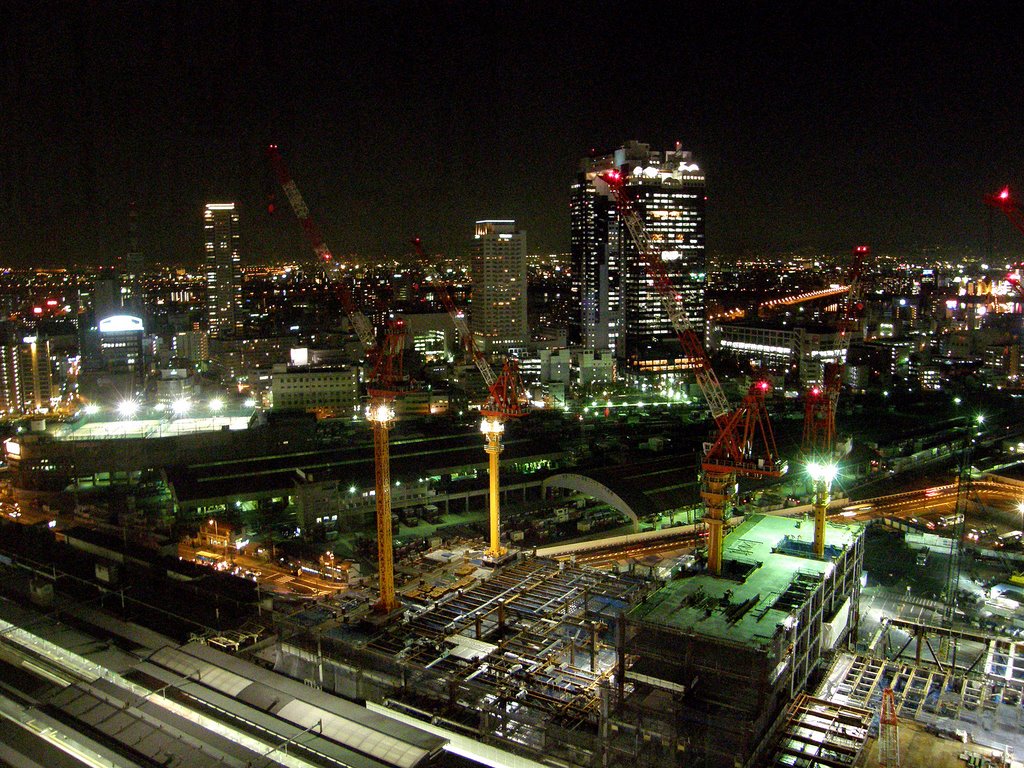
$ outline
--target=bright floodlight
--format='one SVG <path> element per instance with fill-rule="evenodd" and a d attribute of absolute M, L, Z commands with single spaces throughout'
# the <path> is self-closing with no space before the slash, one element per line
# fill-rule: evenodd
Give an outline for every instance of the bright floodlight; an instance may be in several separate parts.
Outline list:
<path fill-rule="evenodd" d="M 1023 517 L 1024 515 L 1024 500 L 1021 501 L 1017 503 L 1017 510 Z"/>
<path fill-rule="evenodd" d="M 83 410 L 85 414 L 90 416 L 98 414 L 100 410 L 99 406 L 94 404 L 89 404 L 84 406 Z"/>
<path fill-rule="evenodd" d="M 837 473 L 837 465 L 833 463 L 826 463 L 812 462 L 807 465 L 807 471 L 812 480 L 817 481 L 823 481 L 830 484 L 834 479 Z"/>
<path fill-rule="evenodd" d="M 367 416 L 370 421 L 385 423 L 392 421 L 395 415 L 393 410 L 387 403 L 381 403 L 367 409 Z"/>
<path fill-rule="evenodd" d="M 209 405 L 209 409 L 213 412 L 218 412 L 223 409 L 224 405 L 224 399 L 217 397 L 210 399 Z"/>
<path fill-rule="evenodd" d="M 138 401 L 127 399 L 120 402 L 117 409 L 120 416 L 127 419 L 130 419 L 138 413 L 140 407 Z"/>
<path fill-rule="evenodd" d="M 481 422 L 480 431 L 485 434 L 498 433 L 502 433 L 504 429 L 503 423 L 497 419 L 488 417 L 484 417 Z"/>
<path fill-rule="evenodd" d="M 256 402 L 254 398 L 249 398 L 243 401 L 243 406 L 246 408 L 253 408 L 256 406 Z"/>
<path fill-rule="evenodd" d="M 179 398 L 172 402 L 172 410 L 174 415 L 179 417 L 184 416 L 188 413 L 192 406 L 191 401 L 186 398 Z"/>
<path fill-rule="evenodd" d="M 984 424 L 985 420 L 985 418 L 984 414 L 978 414 L 976 417 L 976 422 L 979 426 L 980 425 Z"/>

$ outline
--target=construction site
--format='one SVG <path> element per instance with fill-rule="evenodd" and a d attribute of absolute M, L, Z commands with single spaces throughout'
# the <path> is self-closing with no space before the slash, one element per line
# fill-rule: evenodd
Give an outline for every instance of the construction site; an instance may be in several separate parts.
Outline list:
<path fill-rule="evenodd" d="M 646 569 L 595 568 L 577 561 L 578 548 L 517 552 L 502 531 L 500 461 L 505 433 L 530 407 L 512 357 L 492 368 L 439 280 L 439 294 L 487 388 L 480 407 L 481 452 L 487 456 L 489 494 L 487 539 L 433 546 L 396 574 L 389 433 L 396 420 L 395 401 L 413 386 L 402 368 L 402 320 L 391 317 L 377 329 L 346 294 L 345 307 L 369 365 L 366 414 L 373 436 L 377 579 L 334 600 L 259 601 L 259 628 L 247 635 L 218 628 L 179 646 L 147 635 L 144 651 L 119 660 L 117 676 L 64 649 L 54 642 L 21 630 L 1 641 L 41 663 L 43 652 L 60 663 L 43 677 L 60 687 L 86 669 L 90 679 L 45 694 L 92 729 L 103 730 L 115 707 L 144 709 L 151 695 L 176 719 L 188 704 L 188 719 L 203 727 L 229 714 L 236 729 L 218 749 L 239 751 L 237 764 L 262 753 L 285 765 L 455 765 L 444 754 L 478 765 L 748 768 L 759 765 L 840 768 L 863 764 L 871 747 L 885 768 L 901 766 L 898 723 L 911 720 L 952 738 L 980 728 L 995 735 L 987 746 L 1006 745 L 1019 734 L 1024 688 L 1024 646 L 977 632 L 891 619 L 864 649 L 857 646 L 867 524 L 828 517 L 837 464 L 835 416 L 843 365 L 829 363 L 807 394 L 801 461 L 812 483 L 812 502 L 805 517 L 735 513 L 739 479 L 775 483 L 790 470 L 777 448 L 766 404 L 767 382 L 755 381 L 737 404 L 730 403 L 628 194 L 628 180 L 613 168 L 599 175 L 600 189 L 615 204 L 701 389 L 713 426 L 695 467 L 679 467 L 680 474 L 698 469 L 703 518 L 684 530 L 692 568 Z M 278 178 L 318 257 L 329 269 L 333 259 L 276 147 L 269 148 Z M 840 326 L 846 338 L 854 331 L 853 307 L 865 248 L 857 248 Z M 317 736 L 304 764 L 280 748 Z M 2 565 L 32 570 L 30 590 L 41 591 L 38 565 L 25 566 L 8 558 Z M 625 536 L 593 544 L 608 547 L 635 541 Z M 78 611 L 77 622 L 101 622 Z"/>
<path fill-rule="evenodd" d="M 600 189 L 616 206 L 692 367 L 716 427 L 699 466 L 707 543 L 705 571 L 667 581 L 577 566 L 571 556 L 555 559 L 516 554 L 501 542 L 499 461 L 505 425 L 528 412 L 514 359 L 505 360 L 500 375 L 492 369 L 442 286 L 440 296 L 489 390 L 480 415 L 490 479 L 488 547 L 481 550 L 433 551 L 423 558 L 419 580 L 399 592 L 395 588 L 391 522 L 388 431 L 395 418 L 392 404 L 409 385 L 401 370 L 400 337 L 389 325 L 379 337 L 351 302 L 345 305 L 373 363 L 367 412 L 374 431 L 379 592 L 376 602 L 333 610 L 319 606 L 278 621 L 275 644 L 259 652 L 276 670 L 427 728 L 478 757 L 505 764 L 510 751 L 538 763 L 562 765 L 752 765 L 765 757 L 770 734 L 789 704 L 821 670 L 819 661 L 856 635 L 857 605 L 863 556 L 863 526 L 826 523 L 833 464 L 834 408 L 840 380 L 836 371 L 826 372 L 827 396 L 816 390 L 807 418 L 805 455 L 815 468 L 814 524 L 775 517 L 751 516 L 725 539 L 739 477 L 770 480 L 785 476 L 788 466 L 778 453 L 765 405 L 766 384 L 756 381 L 737 407 L 730 404 L 627 191 L 627 179 L 614 168 L 595 179 Z M 317 254 L 329 262 L 331 256 L 274 146 L 270 151 L 281 183 Z"/>

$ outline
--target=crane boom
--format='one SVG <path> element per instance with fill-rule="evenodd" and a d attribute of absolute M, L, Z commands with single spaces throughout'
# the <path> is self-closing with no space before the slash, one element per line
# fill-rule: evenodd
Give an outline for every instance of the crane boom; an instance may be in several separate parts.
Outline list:
<path fill-rule="evenodd" d="M 705 521 L 708 527 L 708 570 L 716 576 L 722 575 L 724 527 L 727 512 L 734 499 L 737 475 L 778 478 L 785 474 L 788 465 L 779 458 L 765 404 L 766 382 L 754 383 L 735 411 L 731 408 L 699 338 L 686 315 L 682 299 L 667 273 L 660 255 L 647 235 L 643 224 L 625 192 L 622 172 L 611 170 L 597 177 L 595 182 L 607 187 L 630 234 L 685 353 L 697 362 L 696 377 L 716 424 L 714 439 L 707 447 L 701 462 L 701 497 L 706 506 Z"/>
<path fill-rule="evenodd" d="M 986 204 L 1003 212 L 1010 222 L 1020 233 L 1024 235 L 1024 209 L 1011 194 L 1008 186 L 996 194 L 986 195 L 984 199 Z M 1016 263 L 1005 279 L 1019 295 L 1024 296 L 1024 289 L 1022 289 L 1022 264 Z"/>
<path fill-rule="evenodd" d="M 598 177 L 594 182 L 604 182 L 616 203 L 620 215 L 637 247 L 640 256 L 659 296 L 684 351 L 691 360 L 697 361 L 698 366 L 695 370 L 697 382 L 714 419 L 721 427 L 726 421 L 731 409 L 720 383 L 712 367 L 702 344 L 687 316 L 682 300 L 668 275 L 658 252 L 653 246 L 637 213 L 626 196 L 623 187 L 624 180 L 620 172 L 613 170 Z"/>
<path fill-rule="evenodd" d="M 498 378 L 493 369 L 477 346 L 462 311 L 456 307 L 447 288 L 430 263 L 423 248 L 421 238 L 413 238 L 412 243 L 423 263 L 425 276 L 431 279 L 437 290 L 438 296 L 453 322 L 460 337 L 467 346 L 472 357 L 488 389 L 493 388 Z"/>
<path fill-rule="evenodd" d="M 318 259 L 326 263 L 333 263 L 333 257 L 295 182 L 292 178 L 276 145 L 269 145 L 267 152 L 279 182 Z M 369 319 L 356 307 L 349 288 L 345 282 L 341 281 L 341 301 L 347 316 L 363 346 L 368 350 L 373 350 L 377 345 L 376 335 Z"/>

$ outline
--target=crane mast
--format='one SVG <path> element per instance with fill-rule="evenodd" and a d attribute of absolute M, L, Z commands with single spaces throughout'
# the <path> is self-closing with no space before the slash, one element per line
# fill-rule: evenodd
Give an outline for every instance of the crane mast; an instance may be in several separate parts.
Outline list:
<path fill-rule="evenodd" d="M 301 193 L 291 176 L 276 144 L 272 144 L 267 148 L 267 153 L 280 185 L 304 231 L 317 258 L 325 264 L 335 264 L 335 260 L 307 206 Z M 340 280 L 341 300 L 347 317 L 365 349 L 370 350 L 376 346 L 376 336 L 371 322 L 356 306 L 347 283 Z"/>
<path fill-rule="evenodd" d="M 408 386 L 408 379 L 402 374 L 401 359 L 406 329 L 400 320 L 387 323 L 383 336 L 383 344 L 378 342 L 372 323 L 356 306 L 347 283 L 343 279 L 339 282 L 343 308 L 373 367 L 366 387 L 370 400 L 366 415 L 373 428 L 375 468 L 375 495 L 377 534 L 379 587 L 380 595 L 375 607 L 380 613 L 389 614 L 400 608 L 394 585 L 394 577 L 389 434 L 395 420 L 394 401 Z M 320 232 L 276 145 L 269 145 L 267 152 L 277 178 L 317 257 L 325 264 L 334 264 L 333 257 Z"/>
<path fill-rule="evenodd" d="M 483 353 L 478 348 L 462 313 L 455 305 L 446 287 L 439 277 L 431 268 L 423 248 L 421 239 L 417 237 L 412 242 L 423 263 L 426 273 L 436 285 L 438 295 L 466 346 L 488 388 L 488 398 L 481 410 L 483 416 L 480 427 L 485 439 L 485 452 L 488 457 L 489 489 L 489 545 L 484 557 L 494 563 L 508 554 L 508 550 L 500 545 L 500 467 L 499 458 L 503 448 L 502 438 L 506 421 L 526 414 L 522 404 L 523 387 L 518 372 L 518 364 L 513 360 L 504 361 L 501 375 L 496 375 Z"/>
<path fill-rule="evenodd" d="M 667 273 L 661 255 L 651 241 L 625 189 L 625 179 L 619 170 L 611 170 L 597 177 L 595 184 L 601 192 L 611 195 L 643 262 L 648 275 L 659 295 L 685 354 L 697 363 L 696 379 L 716 424 L 715 433 L 701 461 L 701 496 L 707 510 L 705 518 L 708 528 L 708 571 L 721 576 L 725 518 L 734 499 L 737 475 L 760 477 L 781 477 L 787 470 L 786 463 L 779 458 L 764 399 L 768 387 L 766 381 L 753 384 L 736 409 L 730 406 L 703 346 L 687 317 L 682 298 Z"/>

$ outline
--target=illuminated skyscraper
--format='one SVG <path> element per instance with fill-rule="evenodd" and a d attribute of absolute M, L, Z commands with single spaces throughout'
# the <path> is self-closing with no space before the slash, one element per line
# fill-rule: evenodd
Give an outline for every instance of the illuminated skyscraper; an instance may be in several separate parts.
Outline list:
<path fill-rule="evenodd" d="M 241 299 L 241 284 L 239 216 L 234 203 L 211 203 L 206 205 L 204 216 L 205 254 L 208 329 L 211 337 L 241 336 L 243 325 Z"/>
<path fill-rule="evenodd" d="M 517 230 L 515 220 L 477 220 L 471 251 L 471 275 L 473 283 L 471 327 L 481 350 L 521 356 L 525 353 L 528 341 L 527 314 L 526 233 Z"/>
<path fill-rule="evenodd" d="M 685 365 L 684 361 L 671 359 L 680 349 L 665 343 L 674 337 L 673 329 L 626 228 L 620 226 L 614 202 L 598 193 L 593 183 L 598 174 L 616 168 L 627 178 L 626 188 L 655 246 L 659 251 L 670 280 L 680 292 L 695 330 L 703 338 L 705 327 L 705 177 L 687 150 L 652 151 L 648 144 L 631 141 L 608 155 L 583 158 L 571 195 L 571 243 L 574 271 L 581 283 L 581 331 L 583 346 L 596 349 L 609 348 L 636 367 L 657 372 Z"/>

